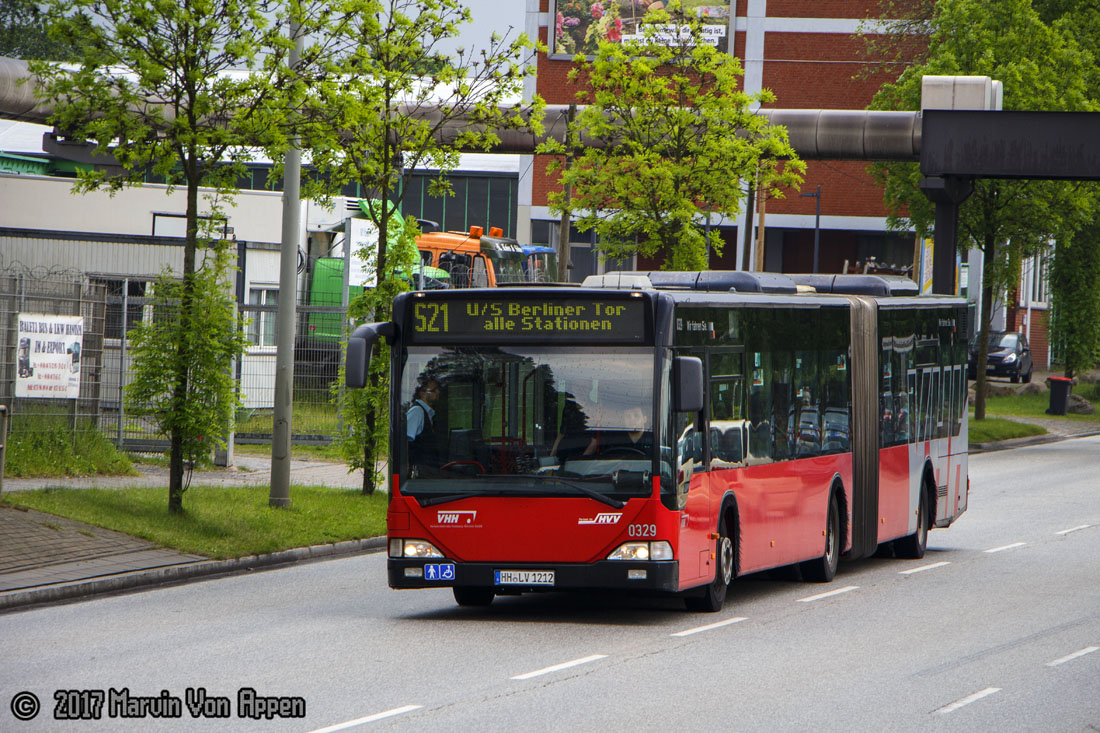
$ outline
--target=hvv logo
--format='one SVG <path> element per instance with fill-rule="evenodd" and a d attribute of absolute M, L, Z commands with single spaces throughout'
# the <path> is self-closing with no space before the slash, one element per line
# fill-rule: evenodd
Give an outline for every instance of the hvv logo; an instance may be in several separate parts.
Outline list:
<path fill-rule="evenodd" d="M 584 519 L 578 519 L 578 525 L 613 525 L 618 523 L 622 516 L 622 513 L 599 513 L 594 518 Z"/>
<path fill-rule="evenodd" d="M 450 511 L 437 511 L 437 523 L 447 525 L 471 525 L 476 519 L 476 510 L 454 510 Z"/>

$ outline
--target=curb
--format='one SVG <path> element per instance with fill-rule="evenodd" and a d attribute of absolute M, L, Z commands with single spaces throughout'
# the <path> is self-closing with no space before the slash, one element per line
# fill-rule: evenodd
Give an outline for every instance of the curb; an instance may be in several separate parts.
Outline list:
<path fill-rule="evenodd" d="M 74 600 L 94 595 L 114 593 L 157 585 L 174 584 L 260 569 L 268 569 L 288 564 L 382 551 L 386 546 L 385 536 L 287 550 L 268 554 L 221 560 L 209 560 L 136 571 L 98 578 L 0 593 L 0 613 L 36 605 Z"/>
<path fill-rule="evenodd" d="M 1030 436 L 976 444 L 969 444 L 968 453 L 973 454 L 998 451 L 1050 443 L 1079 438 L 1090 437 L 1100 435 L 1100 430 L 1080 433 L 1070 434 L 1062 434 L 1050 433 L 1034 436 Z"/>

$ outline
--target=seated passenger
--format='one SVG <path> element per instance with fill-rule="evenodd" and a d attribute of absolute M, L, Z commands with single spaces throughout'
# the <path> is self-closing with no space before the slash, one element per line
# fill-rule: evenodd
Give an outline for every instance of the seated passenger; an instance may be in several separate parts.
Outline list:
<path fill-rule="evenodd" d="M 603 456 L 618 453 L 649 457 L 653 449 L 652 432 L 646 429 L 645 413 L 641 407 L 634 406 L 626 409 L 622 417 L 623 429 L 596 430 L 583 454 L 587 456 Z"/>

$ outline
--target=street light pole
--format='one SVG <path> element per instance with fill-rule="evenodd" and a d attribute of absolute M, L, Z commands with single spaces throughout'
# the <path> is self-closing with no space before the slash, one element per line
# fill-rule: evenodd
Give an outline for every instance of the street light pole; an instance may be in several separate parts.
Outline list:
<path fill-rule="evenodd" d="M 821 186 L 817 185 L 815 193 L 803 193 L 799 195 L 802 197 L 813 197 L 816 199 L 815 204 L 815 224 L 813 254 L 813 266 L 812 273 L 817 274 L 819 270 L 819 248 L 820 220 Z"/>

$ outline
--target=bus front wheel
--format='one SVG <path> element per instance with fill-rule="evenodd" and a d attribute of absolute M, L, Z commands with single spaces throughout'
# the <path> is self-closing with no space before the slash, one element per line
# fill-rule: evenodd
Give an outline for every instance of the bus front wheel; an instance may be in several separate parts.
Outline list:
<path fill-rule="evenodd" d="M 840 523 L 838 501 L 834 493 L 830 500 L 825 531 L 825 551 L 822 557 L 800 563 L 800 568 L 803 579 L 812 582 L 830 582 L 834 578 L 839 564 L 840 546 Z"/>
<path fill-rule="evenodd" d="M 471 586 L 454 586 L 452 590 L 456 602 L 461 606 L 487 606 L 491 604 L 495 595 L 494 591 L 490 588 Z"/>
<path fill-rule="evenodd" d="M 698 612 L 716 612 L 721 610 L 726 598 L 729 585 L 732 580 L 734 568 L 734 550 L 733 541 L 728 535 L 728 531 L 724 522 L 720 524 L 715 556 L 716 560 L 715 579 L 696 595 L 685 596 L 685 605 L 689 611 Z"/>

